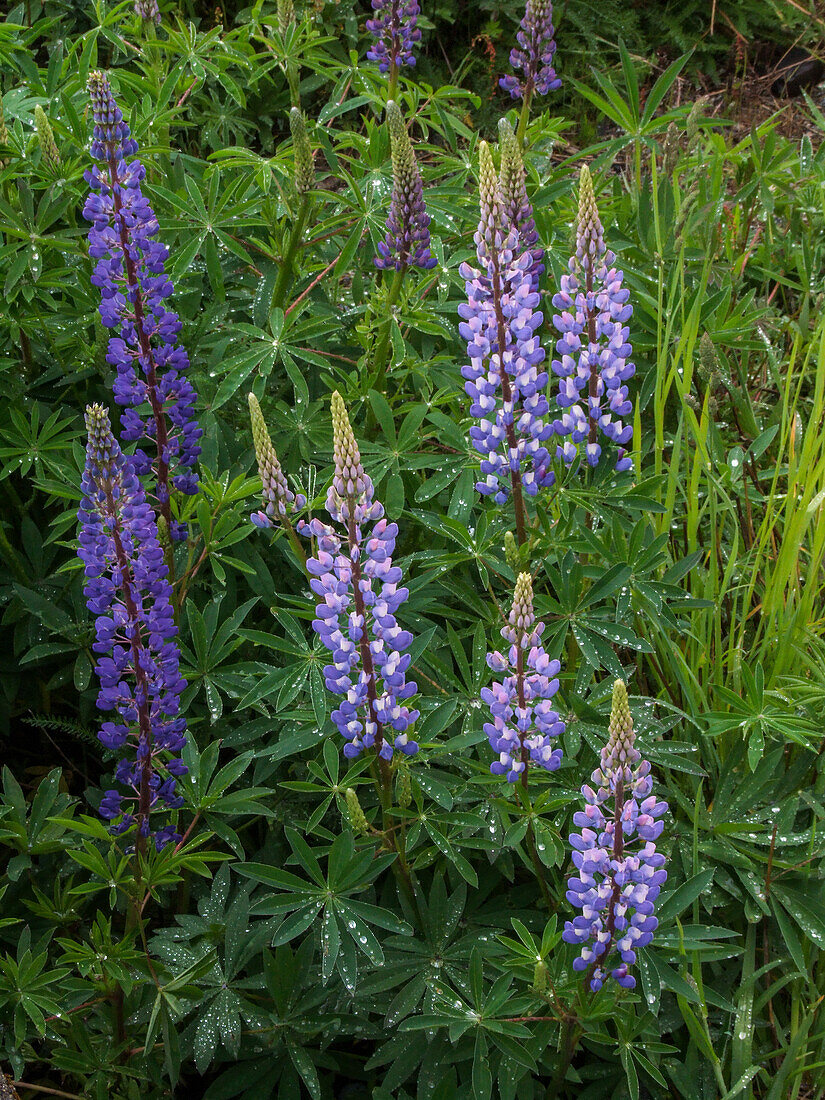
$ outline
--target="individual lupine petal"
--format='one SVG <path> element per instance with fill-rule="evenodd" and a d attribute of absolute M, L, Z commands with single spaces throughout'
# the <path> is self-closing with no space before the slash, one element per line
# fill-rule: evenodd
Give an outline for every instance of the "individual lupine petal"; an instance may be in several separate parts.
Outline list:
<path fill-rule="evenodd" d="M 565 729 L 565 724 L 549 704 L 559 687 L 560 662 L 549 659 L 541 643 L 544 625 L 535 621 L 531 574 L 523 571 L 517 578 L 511 611 L 501 633 L 510 646 L 507 656 L 497 651 L 487 654 L 487 664 L 494 672 L 507 673 L 503 679 L 482 690 L 481 698 L 489 707 L 492 721 L 483 726 L 491 746 L 497 757 L 490 769 L 494 775 L 506 775 L 509 782 L 526 781 L 530 765 L 554 772 L 561 765 L 562 749 L 554 747 L 555 740 Z"/>
<path fill-rule="evenodd" d="M 517 230 L 502 226 L 503 210 L 498 178 L 487 143 L 480 142 L 479 157 L 480 222 L 475 238 L 480 269 L 462 263 L 460 268 L 469 302 L 459 306 L 459 332 L 466 341 L 469 363 L 462 367 L 465 389 L 472 402 L 470 413 L 480 421 L 469 430 L 472 444 L 482 457 L 480 468 L 483 480 L 476 483 L 476 490 L 502 504 L 512 490 L 535 496 L 539 489 L 555 483 L 547 443 L 554 434 L 553 424 L 544 419 L 550 411 L 545 393 L 548 377 L 542 366 L 545 355 L 536 332 L 543 320 L 531 273 L 532 253 L 520 249 Z"/>
<path fill-rule="evenodd" d="M 586 812 L 574 814 L 574 822 L 582 831 L 571 835 L 572 861 L 579 874 L 568 879 L 567 900 L 582 913 L 566 923 L 562 939 L 582 949 L 573 966 L 576 971 L 586 971 L 591 988 L 598 992 L 609 974 L 623 988 L 634 988 L 635 980 L 628 970 L 636 961 L 636 951 L 650 943 L 657 925 L 653 907 L 667 875 L 664 856 L 656 851 L 655 843 L 663 829 L 667 804 L 651 796 L 650 766 L 635 747 L 635 737 L 625 684 L 618 680 L 614 684 L 608 742 L 601 752 L 601 766 L 591 775 L 595 789 L 585 784 L 582 788 Z"/>
<path fill-rule="evenodd" d="M 306 501 L 302 495 L 295 495 L 289 488 L 270 438 L 259 402 L 254 394 L 249 392 L 248 399 L 254 446 L 259 473 L 263 486 L 263 510 L 252 514 L 251 518 L 254 525 L 260 527 L 272 527 L 278 519 L 304 507 Z"/>
<path fill-rule="evenodd" d="M 158 848 L 180 837 L 168 823 L 153 833 L 150 816 L 156 809 L 181 807 L 183 800 L 176 792 L 176 782 L 187 770 L 179 755 L 185 743 L 185 720 L 179 715 L 181 694 L 187 683 L 179 675 L 179 656 L 167 569 L 152 510 L 130 460 L 122 452 L 111 431 L 108 414 L 101 406 L 93 405 L 86 408 L 87 445 L 82 490 L 78 555 L 84 564 L 84 593 L 88 607 L 96 617 L 93 650 L 98 656 L 96 670 L 100 683 L 98 708 L 116 713 L 116 720 L 104 722 L 98 736 L 104 747 L 120 755 L 114 777 L 130 792 L 126 795 L 114 789 L 106 792 L 100 807 L 101 816 L 113 822 L 112 831 L 119 835 L 136 824 L 141 841 L 152 835 Z"/>
<path fill-rule="evenodd" d="M 505 230 L 514 229 L 518 232 L 520 248 L 530 250 L 532 258 L 531 273 L 534 291 L 538 291 L 540 278 L 544 271 L 544 251 L 539 245 L 539 236 L 536 228 L 532 206 L 527 193 L 525 171 L 519 143 L 514 132 L 506 118 L 499 121 L 499 146 L 501 153 L 501 165 L 499 179 L 499 189 L 501 197 L 503 226 Z"/>
<path fill-rule="evenodd" d="M 150 21 L 157 25 L 161 23 L 161 16 L 158 5 L 157 0 L 135 0 L 134 8 L 135 14 L 146 21 Z"/>
<path fill-rule="evenodd" d="M 557 447 L 557 456 L 569 464 L 576 456 L 579 444 L 585 443 L 584 456 L 589 465 L 596 466 L 601 454 L 600 437 L 606 437 L 618 444 L 616 470 L 620 472 L 631 468 L 632 461 L 625 449 L 632 436 L 632 425 L 625 420 L 633 413 L 627 384 L 636 369 L 627 359 L 632 352 L 626 322 L 632 314 L 628 291 L 622 287 L 623 273 L 614 267 L 615 255 L 606 249 L 589 171 L 585 166 L 581 171 L 575 254 L 568 263 L 569 273 L 561 277 L 561 290 L 553 297 L 553 304 L 560 312 L 553 317 L 553 322 L 560 335 L 556 348 L 559 358 L 552 361 L 552 369 L 560 380 L 557 403 L 563 415 L 554 422 L 558 436 L 569 436 L 569 442 Z"/>
<path fill-rule="evenodd" d="M 393 186 L 388 217 L 386 222 L 387 234 L 378 247 L 379 255 L 373 260 L 379 269 L 393 268 L 400 272 L 410 265 L 429 270 L 437 263 L 430 251 L 429 216 L 426 211 L 423 195 L 423 183 L 414 152 L 400 109 L 391 99 L 387 104 L 387 121 L 390 134 L 393 175 Z"/>
<path fill-rule="evenodd" d="M 35 109 L 35 119 L 37 136 L 43 160 L 53 171 L 60 167 L 60 156 L 48 118 L 41 106 L 37 105 Z"/>
<path fill-rule="evenodd" d="M 185 538 L 186 527 L 171 520 L 170 495 L 172 487 L 191 495 L 198 491 L 196 464 L 202 432 L 194 415 L 195 391 L 185 376 L 190 364 L 184 348 L 177 342 L 182 322 L 164 304 L 174 289 L 164 270 L 169 250 L 157 240 L 158 222 L 140 187 L 146 171 L 139 160 L 126 161 L 138 148 L 113 97 L 107 75 L 93 71 L 88 84 L 93 111 L 94 127 L 90 153 L 100 163 L 85 174 L 91 189 L 83 214 L 93 224 L 89 232 L 89 252 L 96 265 L 91 280 L 101 291 L 100 313 L 103 324 L 119 333 L 110 337 L 107 360 L 116 370 L 114 398 L 124 409 L 120 419 L 124 438 L 131 441 L 154 441 L 154 458 L 139 447 L 132 459 L 137 473 L 156 478 L 155 494 L 173 539 Z"/>
<path fill-rule="evenodd" d="M 294 177 L 296 189 L 301 196 L 315 188 L 315 172 L 313 155 L 308 136 L 305 116 L 299 108 L 293 107 L 290 112 L 290 130 L 293 141 L 294 157 Z"/>
<path fill-rule="evenodd" d="M 419 0 L 370 0 L 375 17 L 367 20 L 366 25 L 375 40 L 366 55 L 368 59 L 379 63 L 379 70 L 385 74 L 393 68 L 397 69 L 404 65 L 415 66 L 416 60 L 412 48 L 421 40 L 421 32 L 416 25 L 420 9 Z"/>
<path fill-rule="evenodd" d="M 514 99 L 531 96 L 534 91 L 544 96 L 562 85 L 553 67 L 553 61 L 556 50 L 552 17 L 552 3 L 548 0 L 526 0 L 525 14 L 522 19 L 517 37 L 518 45 L 511 50 L 510 63 L 513 68 L 522 71 L 522 78 L 512 75 L 501 78 L 498 85 Z"/>
<path fill-rule="evenodd" d="M 364 470 L 343 400 L 337 391 L 332 395 L 334 478 L 327 495 L 327 510 L 336 526 L 324 524 L 318 519 L 298 522 L 298 532 L 316 538 L 316 556 L 306 560 L 312 589 L 319 598 L 313 627 L 332 656 L 332 663 L 324 668 L 326 687 L 343 699 L 330 716 L 347 742 L 343 753 L 350 759 L 373 747 L 382 760 L 390 760 L 395 752 L 410 756 L 419 750 L 410 734 L 419 712 L 406 705 L 416 692 L 417 684 L 405 682 L 412 634 L 400 628 L 395 617 L 409 590 L 400 586 L 402 571 L 391 563 L 398 527 L 384 518 L 382 505 L 373 499 L 373 483 Z"/>

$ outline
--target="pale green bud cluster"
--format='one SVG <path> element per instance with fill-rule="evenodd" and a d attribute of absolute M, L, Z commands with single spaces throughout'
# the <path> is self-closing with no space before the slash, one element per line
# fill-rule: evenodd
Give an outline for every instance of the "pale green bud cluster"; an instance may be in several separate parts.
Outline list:
<path fill-rule="evenodd" d="M 389 100 L 386 107 L 386 114 L 391 143 L 391 154 L 394 182 L 397 188 L 407 189 L 411 187 L 416 171 L 414 152 L 400 108 L 395 101 Z"/>
<path fill-rule="evenodd" d="M 345 795 L 347 814 L 351 828 L 356 834 L 365 836 L 369 835 L 369 825 L 357 795 L 355 788 L 346 788 Z"/>
<path fill-rule="evenodd" d="M 55 170 L 60 166 L 60 156 L 47 115 L 41 106 L 37 105 L 35 109 L 35 119 L 37 135 L 43 159 L 47 166 Z"/>
<path fill-rule="evenodd" d="M 583 165 L 580 172 L 577 225 L 576 255 L 579 262 L 584 268 L 592 271 L 598 259 L 605 251 L 602 226 L 596 202 L 592 178 L 587 165 Z"/>
<path fill-rule="evenodd" d="M 526 198 L 526 176 L 520 146 L 515 134 L 506 117 L 499 120 L 499 145 L 501 156 L 499 187 L 502 203 L 509 214 L 511 223 L 515 224 L 522 205 Z"/>
<path fill-rule="evenodd" d="M 293 107 L 290 112 L 290 129 L 293 142 L 294 154 L 294 178 L 296 189 L 300 195 L 304 195 L 315 187 L 315 175 L 313 155 L 308 136 L 305 116 L 299 108 Z"/>

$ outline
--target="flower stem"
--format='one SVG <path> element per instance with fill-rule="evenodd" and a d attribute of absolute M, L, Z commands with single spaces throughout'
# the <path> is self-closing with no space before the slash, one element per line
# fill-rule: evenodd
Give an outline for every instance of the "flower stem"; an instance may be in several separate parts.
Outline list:
<path fill-rule="evenodd" d="M 389 71 L 388 93 L 387 100 L 395 100 L 398 86 L 399 67 L 396 62 L 392 62 Z"/>
<path fill-rule="evenodd" d="M 524 145 L 525 136 L 529 118 L 533 93 L 532 83 L 528 83 L 524 93 L 516 136 L 519 146 Z"/>
<path fill-rule="evenodd" d="M 311 200 L 309 194 L 302 195 L 298 214 L 293 224 L 286 251 L 283 258 L 271 299 L 270 312 L 276 308 L 283 308 L 286 292 L 289 286 L 294 258 L 304 231 L 309 212 Z"/>
<path fill-rule="evenodd" d="M 563 1086 L 568 1070 L 576 1050 L 581 1032 L 576 1027 L 577 1021 L 576 1017 L 571 1015 L 565 1015 L 562 1025 L 561 1040 L 560 1060 L 547 1091 L 545 1100 L 555 1100 Z"/>
<path fill-rule="evenodd" d="M 390 283 L 385 303 L 386 316 L 383 320 L 373 355 L 373 369 L 377 374 L 375 386 L 379 392 L 384 393 L 387 385 L 387 371 L 392 323 L 392 309 L 399 296 L 407 266 L 403 263 L 401 269 L 396 271 Z"/>

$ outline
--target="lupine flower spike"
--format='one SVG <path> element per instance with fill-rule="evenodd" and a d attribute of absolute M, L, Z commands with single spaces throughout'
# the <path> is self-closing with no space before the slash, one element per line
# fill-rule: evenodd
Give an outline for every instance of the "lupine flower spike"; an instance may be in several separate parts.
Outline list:
<path fill-rule="evenodd" d="M 550 408 L 544 394 L 549 376 L 541 367 L 545 354 L 535 333 L 544 318 L 537 308 L 540 298 L 533 288 L 533 253 L 522 249 L 516 228 L 502 226 L 502 200 L 489 148 L 483 141 L 480 146 L 480 195 L 481 219 L 475 236 L 479 270 L 464 262 L 459 269 L 465 283 L 469 302 L 459 306 L 460 332 L 466 342 L 470 362 L 462 368 L 465 390 L 472 401 L 470 413 L 480 421 L 469 430 L 473 446 L 483 456 L 480 466 L 483 479 L 476 484 L 476 490 L 502 504 L 513 493 L 519 545 L 525 541 L 522 492 L 534 497 L 540 487 L 554 484 L 546 442 L 554 435 L 553 424 L 545 420 Z"/>
<path fill-rule="evenodd" d="M 569 273 L 561 277 L 561 290 L 553 297 L 553 306 L 561 312 L 553 317 L 553 322 L 560 335 L 556 348 L 559 358 L 552 361 L 552 370 L 561 378 L 557 402 L 564 413 L 555 423 L 557 434 L 571 437 L 558 452 L 569 463 L 576 456 L 578 444 L 584 442 L 587 462 L 593 467 L 598 463 L 601 453 L 600 434 L 618 444 L 616 470 L 620 472 L 632 468 L 632 460 L 625 450 L 632 436 L 632 424 L 623 422 L 633 411 L 626 384 L 636 371 L 628 358 L 632 352 L 626 322 L 632 314 L 628 290 L 622 287 L 623 273 L 614 267 L 615 255 L 606 249 L 589 171 L 585 165 L 581 170 L 577 227 L 576 254 L 569 261 Z"/>
<path fill-rule="evenodd" d="M 378 244 L 379 255 L 373 260 L 379 269 L 393 268 L 400 273 L 410 266 L 428 269 L 434 267 L 437 261 L 430 253 L 429 217 L 424 204 L 422 178 L 416 162 L 414 151 L 399 106 L 392 100 L 387 103 L 387 119 L 391 142 L 393 186 L 385 239 Z"/>
<path fill-rule="evenodd" d="M 275 451 L 258 401 L 253 393 L 249 393 L 248 399 L 254 446 L 259 473 L 263 484 L 263 510 L 253 513 L 251 518 L 254 525 L 261 528 L 274 526 L 282 518 L 304 507 L 306 500 L 304 496 L 294 494 L 289 488 Z"/>
<path fill-rule="evenodd" d="M 421 30 L 416 26 L 420 8 L 418 0 L 370 0 L 374 16 L 365 23 L 375 41 L 365 56 L 370 60 L 378 62 L 380 72 L 390 74 L 390 99 L 394 94 L 398 71 L 404 65 L 415 66 L 416 59 L 412 48 L 421 40 Z"/>
<path fill-rule="evenodd" d="M 553 67 L 553 61 L 556 50 L 552 17 L 552 0 L 526 0 L 526 7 L 517 36 L 518 46 L 511 50 L 510 63 L 513 68 L 522 72 L 522 78 L 511 74 L 500 79 L 499 84 L 502 89 L 510 94 L 511 98 L 529 100 L 534 92 L 544 96 L 562 85 Z"/>
<path fill-rule="evenodd" d="M 86 409 L 87 447 L 80 510 L 79 556 L 84 564 L 84 592 L 89 610 L 96 616 L 94 650 L 98 657 L 96 671 L 101 683 L 97 703 L 100 710 L 117 712 L 114 720 L 104 722 L 98 736 L 103 746 L 121 755 L 115 771 L 116 781 L 130 792 L 125 795 L 115 789 L 106 791 L 100 807 L 101 815 L 112 822 L 112 833 L 121 834 L 136 824 L 140 844 L 151 835 L 158 850 L 179 837 L 170 823 L 157 828 L 149 819 L 154 811 L 179 808 L 184 802 L 176 792 L 176 780 L 187 771 L 179 756 L 185 742 L 185 721 L 179 714 L 180 695 L 187 683 L 179 675 L 179 656 L 167 569 L 158 540 L 154 514 L 129 457 L 124 456 L 111 431 L 108 414 L 100 405 L 91 405 Z"/>
<path fill-rule="evenodd" d="M 297 22 L 293 0 L 277 0 L 277 18 L 279 31 L 282 38 L 286 36 L 289 30 Z M 286 63 L 286 74 L 290 92 L 290 99 L 294 108 L 300 105 L 299 79 L 298 68 L 294 60 L 289 59 Z"/>
<path fill-rule="evenodd" d="M 158 25 L 161 23 L 161 15 L 158 5 L 157 0 L 135 0 L 134 6 L 135 14 L 146 21 Z"/>
<path fill-rule="evenodd" d="M 294 177 L 296 189 L 299 195 L 304 196 L 315 187 L 316 180 L 313 155 L 308 136 L 305 116 L 299 108 L 293 107 L 290 112 L 290 130 L 293 141 L 294 159 Z"/>
<path fill-rule="evenodd" d="M 544 271 L 544 251 L 539 245 L 539 236 L 536 228 L 532 206 L 527 193 L 525 171 L 520 146 L 512 127 L 506 119 L 500 119 L 499 124 L 499 146 L 501 153 L 501 162 L 499 185 L 502 203 L 502 214 L 503 226 L 507 229 L 515 229 L 519 236 L 519 249 L 529 249 L 532 257 L 530 272 L 532 279 L 532 289 L 538 292 L 540 278 Z"/>
<path fill-rule="evenodd" d="M 58 170 L 60 163 L 60 156 L 47 115 L 41 106 L 37 105 L 35 109 L 35 119 L 37 135 L 43 161 L 51 170 Z"/>
<path fill-rule="evenodd" d="M 561 765 L 562 749 L 554 746 L 555 740 L 565 729 L 565 724 L 553 708 L 551 701 L 559 686 L 560 661 L 549 659 L 541 643 L 544 624 L 535 620 L 531 574 L 525 572 L 518 575 L 511 612 L 501 634 L 510 645 L 507 657 L 497 651 L 487 654 L 487 664 L 495 673 L 506 673 L 504 679 L 481 691 L 481 698 L 489 706 L 492 722 L 484 724 L 484 731 L 497 758 L 489 768 L 494 775 L 506 775 L 510 784 L 520 780 L 526 785 L 529 766 L 555 771 Z"/>
<path fill-rule="evenodd" d="M 195 392 L 185 375 L 189 365 L 185 349 L 177 342 L 181 324 L 177 314 L 166 309 L 164 302 L 174 291 L 164 269 L 169 250 L 157 240 L 158 222 L 140 187 L 146 170 L 139 160 L 126 161 L 139 149 L 113 97 L 107 75 L 94 71 L 88 79 L 94 120 L 91 154 L 99 163 L 84 175 L 91 188 L 83 214 L 93 224 L 89 234 L 90 256 L 96 261 L 92 281 L 101 291 L 100 315 L 104 325 L 119 332 L 109 340 L 107 360 L 117 371 L 113 394 L 117 403 L 125 408 L 121 418 L 123 438 L 133 441 L 155 440 L 153 457 L 138 447 L 133 460 L 138 475 L 153 475 L 154 491 L 172 539 L 186 538 L 186 525 L 172 521 L 170 503 L 172 487 L 191 495 L 197 493 L 198 479 L 194 469 L 202 433 L 194 414 Z"/>
<path fill-rule="evenodd" d="M 668 804 L 653 797 L 650 767 L 635 746 L 635 737 L 625 684 L 619 679 L 614 684 L 608 743 L 602 750 L 600 767 L 592 773 L 593 786 L 582 786 L 586 809 L 574 815 L 574 822 L 582 831 L 569 836 L 578 875 L 568 880 L 567 900 L 582 913 L 566 923 L 562 939 L 583 949 L 573 965 L 577 971 L 585 971 L 592 990 L 599 991 L 609 973 L 623 988 L 634 988 L 635 980 L 628 970 L 635 963 L 637 950 L 648 945 L 658 924 L 653 907 L 667 875 L 664 856 L 656 851 L 655 842 L 663 830 Z"/>
<path fill-rule="evenodd" d="M 419 713 L 405 704 L 417 692 L 417 685 L 404 679 L 411 657 L 404 652 L 412 642 L 412 634 L 398 627 L 395 613 L 408 596 L 400 568 L 391 564 L 398 528 L 384 518 L 382 505 L 374 499 L 374 485 L 364 469 L 342 397 L 336 391 L 332 396 L 332 413 L 335 475 L 327 494 L 326 508 L 336 528 L 316 518 L 298 525 L 300 531 L 317 538 L 317 556 L 306 560 L 313 590 L 319 598 L 313 626 L 334 660 L 324 668 L 326 687 L 344 698 L 331 717 L 345 740 L 344 755 L 351 758 L 372 747 L 383 761 L 390 761 L 394 750 L 408 756 L 418 751 L 418 745 L 408 734 Z"/>

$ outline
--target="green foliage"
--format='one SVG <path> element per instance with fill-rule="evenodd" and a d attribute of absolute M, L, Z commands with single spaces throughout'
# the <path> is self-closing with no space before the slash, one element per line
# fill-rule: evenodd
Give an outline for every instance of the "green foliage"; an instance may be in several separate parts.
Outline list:
<path fill-rule="evenodd" d="M 825 1088 L 822 713 L 825 702 L 825 440 L 824 117 L 810 104 L 807 138 L 791 143 L 776 117 L 738 138 L 674 92 L 679 82 L 719 62 L 729 41 L 706 35 L 707 4 L 558 4 L 561 98 L 535 105 L 524 160 L 547 262 L 544 345 L 550 351 L 551 295 L 569 255 L 574 179 L 582 156 L 591 164 L 607 236 L 633 294 L 634 477 L 559 469 L 557 487 L 539 498 L 529 554 L 547 651 L 562 660 L 563 769 L 535 779 L 525 798 L 491 775 L 479 695 L 515 576 L 525 564 L 509 538 L 512 515 L 477 498 L 456 320 L 476 223 L 475 147 L 510 105 L 489 78 L 503 68 L 520 7 L 435 5 L 424 13 L 426 55 L 399 92 L 424 177 L 437 269 L 405 276 L 396 300 L 371 263 L 386 217 L 391 181 L 384 80 L 364 56 L 363 11 L 350 2 L 298 5 L 297 22 L 280 27 L 275 4 L 181 4 L 154 34 L 126 4 L 15 5 L 0 28 L 6 142 L 0 151 L 0 341 L 5 399 L 0 407 L 0 711 L 5 749 L 0 815 L 0 1072 L 66 1095 L 154 1100 L 164 1097 L 415 1100 L 563 1097 L 797 1098 Z M 108 67 L 147 168 L 145 188 L 159 219 L 205 431 L 199 496 L 181 505 L 193 535 L 178 552 L 178 606 L 188 735 L 179 846 L 138 856 L 92 815 L 115 765 L 98 741 L 93 636 L 75 549 L 85 403 L 113 401 L 82 217 L 90 124 L 84 80 L 96 65 Z M 247 419 L 247 391 L 259 397 L 283 469 L 319 515 L 332 471 L 328 393 L 342 393 L 379 497 L 399 529 L 397 556 L 411 593 L 404 613 L 420 692 L 419 754 L 376 785 L 368 757 L 343 759 L 322 677 L 327 657 L 310 626 L 315 607 L 290 538 L 248 523 L 261 494 Z M 639 955 L 637 991 L 586 993 L 562 942 L 571 819 L 605 736 L 612 678 L 628 679 L 638 740 L 671 807 L 662 843 L 669 865 L 656 942 Z M 317 185 L 298 195 L 288 110 L 298 95 L 307 118 Z M 716 11 L 745 36 L 763 34 L 777 14 L 766 0 L 720 3 Z M 574 88 L 586 150 L 562 161 L 557 154 Z M 48 162 L 36 139 L 35 108 L 46 111 L 61 159 Z M 643 59 L 662 44 L 675 60 L 652 77 Z M 389 368 L 383 393 L 374 350 L 386 333 Z M 469 43 L 476 33 L 489 36 L 497 61 Z M 783 5 L 783 33 L 802 23 Z"/>

